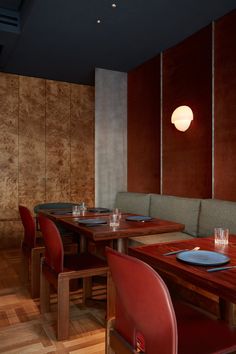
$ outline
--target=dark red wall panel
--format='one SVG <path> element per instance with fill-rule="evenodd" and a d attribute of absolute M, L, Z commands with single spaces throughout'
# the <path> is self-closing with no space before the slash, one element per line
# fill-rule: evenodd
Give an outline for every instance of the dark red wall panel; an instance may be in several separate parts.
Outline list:
<path fill-rule="evenodd" d="M 236 10 L 228 15 L 219 20 L 215 24 L 215 140 L 215 198 L 230 200 L 236 201 L 236 114 Z"/>
<path fill-rule="evenodd" d="M 163 57 L 163 194 L 191 197 L 210 198 L 212 194 L 212 185 L 211 181 L 212 177 L 212 117 L 211 90 L 212 86 L 211 51 L 211 26 L 208 26 L 185 40 L 176 46 L 164 52 Z M 191 107 L 194 114 L 194 118 L 189 129 L 185 132 L 178 131 L 171 122 L 171 117 L 173 110 L 181 105 L 187 105 Z"/>
<path fill-rule="evenodd" d="M 160 57 L 158 56 L 128 73 L 128 191 L 143 192 L 147 192 L 160 193 Z"/>

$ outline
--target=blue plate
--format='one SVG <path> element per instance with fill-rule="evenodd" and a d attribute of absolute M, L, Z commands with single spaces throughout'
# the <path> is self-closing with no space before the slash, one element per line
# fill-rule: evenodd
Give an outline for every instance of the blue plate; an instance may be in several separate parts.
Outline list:
<path fill-rule="evenodd" d="M 188 263 L 188 264 L 206 266 L 211 266 L 222 265 L 228 263 L 230 260 L 230 258 L 224 254 L 216 252 L 211 251 L 199 250 L 191 250 L 189 251 L 184 251 L 177 254 L 176 257 L 179 260 Z"/>
<path fill-rule="evenodd" d="M 125 219 L 128 221 L 148 221 L 152 220 L 152 217 L 146 216 L 142 216 L 138 215 L 136 216 L 129 216 Z"/>
<path fill-rule="evenodd" d="M 102 219 L 81 219 L 77 222 L 79 222 L 79 224 L 92 225 L 106 224 L 107 222 L 106 220 Z"/>

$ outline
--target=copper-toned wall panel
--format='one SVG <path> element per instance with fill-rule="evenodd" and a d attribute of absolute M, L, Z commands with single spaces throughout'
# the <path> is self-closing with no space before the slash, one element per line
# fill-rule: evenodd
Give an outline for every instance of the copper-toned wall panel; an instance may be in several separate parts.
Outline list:
<path fill-rule="evenodd" d="M 89 86 L 75 85 L 71 84 L 71 89 L 71 196 L 72 200 L 79 202 L 80 201 L 85 201 L 88 205 L 93 206 L 94 204 L 94 88 Z"/>
<path fill-rule="evenodd" d="M 0 171 L 1 175 L 0 182 L 0 205 L 1 217 L 7 216 L 15 218 L 18 205 L 18 180 L 17 182 L 18 174 L 18 76 L 0 73 L 0 151 Z"/>
<path fill-rule="evenodd" d="M 160 193 L 160 57 L 158 56 L 150 60 L 136 69 L 128 73 L 128 170 L 128 191 L 133 192 L 147 192 Z"/>
<path fill-rule="evenodd" d="M 89 205 L 94 205 L 94 88 L 92 87 L 0 73 L 0 167 L 0 248 L 7 247 L 19 246 L 22 235 L 22 226 L 19 220 L 18 204 L 22 203 L 32 209 L 35 204 L 47 201 L 84 201 Z"/>
<path fill-rule="evenodd" d="M 208 26 L 174 47 L 164 52 L 163 57 L 163 194 L 192 197 L 210 198 L 212 190 L 211 177 L 212 150 L 211 146 L 212 138 L 211 83 L 212 78 L 211 71 L 211 26 Z M 189 129 L 184 133 L 177 130 L 171 122 L 171 114 L 179 105 L 188 105 L 192 108 L 194 115 L 194 119 Z"/>
<path fill-rule="evenodd" d="M 23 229 L 22 224 L 20 220 L 10 220 L 12 219 L 6 220 L 1 220 L 0 218 L 0 247 L 1 249 L 5 248 L 9 248 L 20 247 L 21 241 L 23 237 Z"/>
<path fill-rule="evenodd" d="M 45 80 L 41 79 L 19 76 L 19 97 L 20 101 L 19 110 L 19 202 L 32 208 L 37 204 L 44 200 L 45 196 Z"/>
<path fill-rule="evenodd" d="M 236 201 L 236 161 L 235 157 L 236 153 L 236 10 L 230 14 L 224 17 L 215 23 L 215 198 Z"/>
<path fill-rule="evenodd" d="M 46 201 L 65 201 L 70 200 L 70 85 L 71 84 L 47 80 L 46 83 Z"/>

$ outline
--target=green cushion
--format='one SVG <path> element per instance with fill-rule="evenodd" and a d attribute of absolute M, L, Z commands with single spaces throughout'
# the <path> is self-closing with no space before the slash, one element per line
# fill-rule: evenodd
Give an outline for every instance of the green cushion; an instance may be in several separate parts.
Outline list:
<path fill-rule="evenodd" d="M 236 202 L 225 201 L 216 199 L 206 199 L 201 201 L 201 209 L 199 221 L 199 236 L 202 237 L 212 235 L 214 234 L 214 228 L 217 227 L 229 228 L 230 233 L 236 234 Z"/>
<path fill-rule="evenodd" d="M 155 217 L 166 220 L 178 222 L 185 225 L 184 233 L 185 232 L 193 236 L 198 236 L 198 221 L 199 217 L 200 205 L 201 200 L 193 198 L 186 198 L 171 196 L 155 194 L 151 194 L 150 203 L 150 216 Z"/>
<path fill-rule="evenodd" d="M 123 192 L 118 192 L 116 196 L 115 207 L 120 209 L 125 212 L 143 215 L 149 215 L 150 194 L 141 193 Z"/>

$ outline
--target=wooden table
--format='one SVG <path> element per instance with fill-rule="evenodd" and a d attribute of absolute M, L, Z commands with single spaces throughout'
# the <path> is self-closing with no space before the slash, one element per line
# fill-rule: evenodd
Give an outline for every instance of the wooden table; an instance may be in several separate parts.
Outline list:
<path fill-rule="evenodd" d="M 181 231 L 184 229 L 184 225 L 179 223 L 153 218 L 152 220 L 145 222 L 127 221 L 126 217 L 132 214 L 122 214 L 119 227 L 113 228 L 109 226 L 109 214 L 87 212 L 82 216 L 77 217 L 53 214 L 48 211 L 43 211 L 41 212 L 53 220 L 61 223 L 65 227 L 80 234 L 80 249 L 83 250 L 86 248 L 86 240 L 89 239 L 97 242 L 107 240 L 117 240 L 117 249 L 122 252 L 126 252 L 126 242 L 128 238 L 133 237 L 176 231 Z M 103 219 L 107 221 L 107 224 L 103 224 L 96 226 L 87 226 L 79 223 L 79 219 L 92 218 L 90 217 Z"/>
<path fill-rule="evenodd" d="M 236 265 L 236 236 L 230 235 L 228 246 L 215 246 L 213 237 L 203 238 L 194 238 L 191 240 L 187 240 L 176 242 L 171 242 L 153 245 L 142 246 L 129 249 L 129 254 L 142 260 L 150 265 L 162 274 L 167 275 L 168 279 L 174 279 L 178 277 L 198 287 L 218 296 L 219 296 L 220 312 L 222 317 L 235 326 L 234 312 L 234 308 L 233 304 L 236 304 L 236 269 L 214 272 L 210 273 L 206 271 L 209 267 L 189 265 L 176 259 L 176 255 L 163 256 L 163 254 L 170 251 L 185 249 L 190 249 L 199 246 L 201 250 L 215 251 L 223 253 L 229 256 L 231 260 L 227 265 Z"/>

